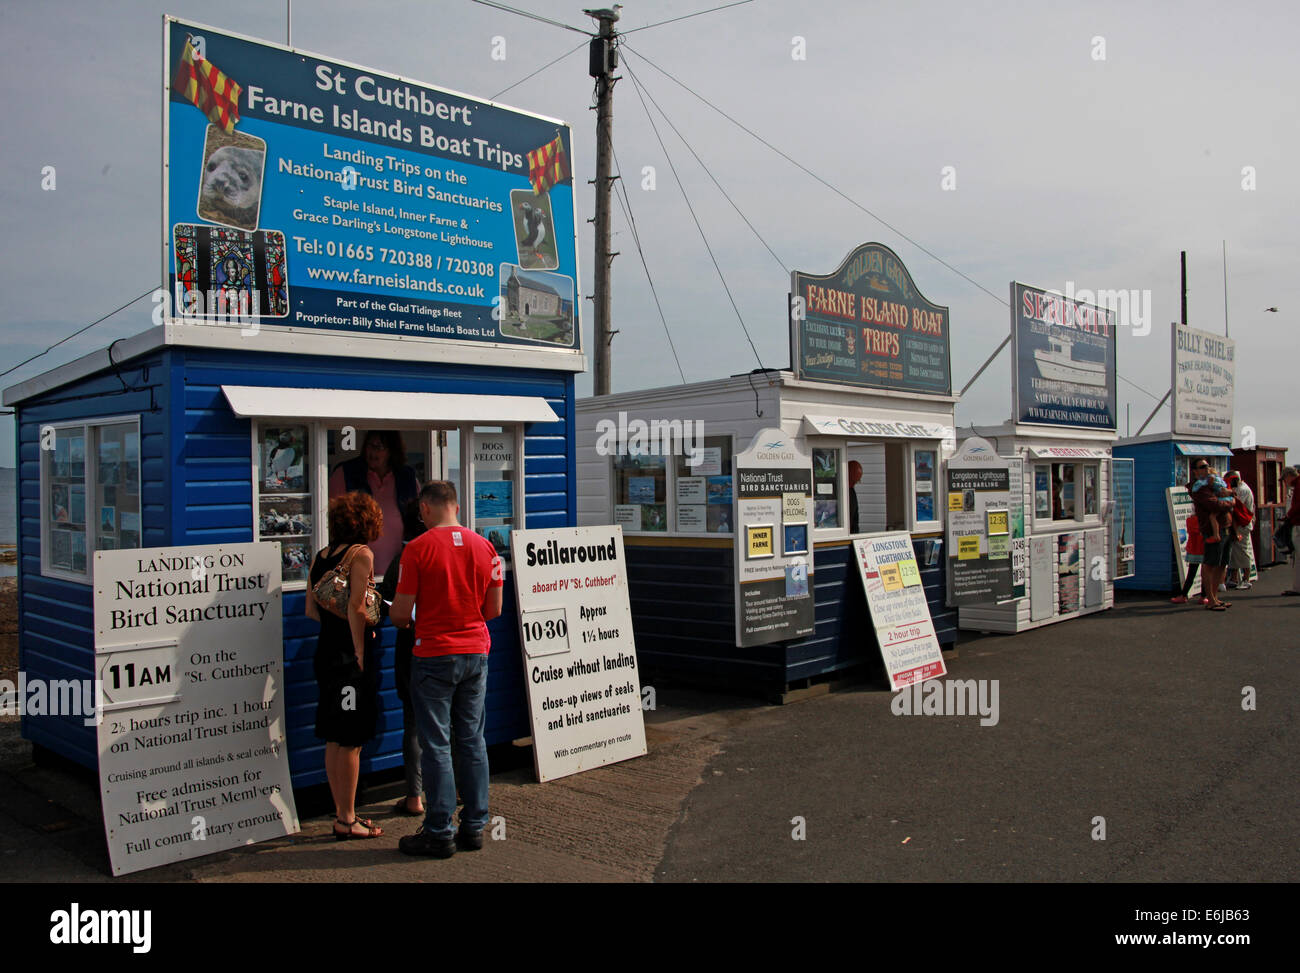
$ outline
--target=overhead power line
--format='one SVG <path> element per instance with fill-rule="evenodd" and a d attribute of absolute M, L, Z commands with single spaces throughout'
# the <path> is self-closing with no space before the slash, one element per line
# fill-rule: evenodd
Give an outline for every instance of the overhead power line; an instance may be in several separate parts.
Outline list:
<path fill-rule="evenodd" d="M 673 23 L 736 6 L 743 5 L 754 1 L 752 0 L 735 0 L 737 1 L 690 14 L 684 15 L 644 26 L 618 32 L 624 35 Z"/>
<path fill-rule="evenodd" d="M 629 74 L 652 129 L 677 183 L 685 202 L 731 304 L 747 340 L 756 357 L 760 368 L 764 368 L 761 358 L 744 322 L 742 315 L 692 204 L 688 194 L 656 125 L 638 81 L 629 69 Z"/>
<path fill-rule="evenodd" d="M 783 259 L 776 253 L 757 229 L 722 186 L 690 144 L 673 123 L 670 117 L 654 98 L 641 80 L 635 76 L 629 64 L 625 62 L 624 67 L 669 126 L 685 146 L 719 191 L 754 234 L 759 241 L 788 275 L 790 269 Z"/>
<path fill-rule="evenodd" d="M 80 329 L 52 344 L 37 354 L 32 356 L 0 373 L 0 378 L 43 356 L 59 346 L 85 332 L 154 292 L 155 288 L 151 288 L 138 296 Z"/>
<path fill-rule="evenodd" d="M 525 17 L 546 24 L 582 34 L 591 37 L 595 36 L 592 32 L 551 19 L 492 0 L 470 0 L 474 3 Z"/>
<path fill-rule="evenodd" d="M 587 47 L 588 42 L 584 41 L 531 73 L 491 96 L 490 100 L 494 101 L 502 95 L 524 83 L 583 48 Z"/>
<path fill-rule="evenodd" d="M 687 85 L 653 62 L 642 53 L 623 41 L 621 48 L 635 55 L 641 60 L 738 128 L 859 210 L 869 216 L 926 255 L 1005 307 L 1010 307 L 1009 302 L 962 271 L 798 161 Z M 1160 398 L 1141 386 L 1119 374 L 1117 369 L 1116 377 L 1154 399 Z M 633 77 L 634 84 L 640 94 L 640 86 Z M 631 76 L 631 70 L 625 62 L 625 66 Z"/>

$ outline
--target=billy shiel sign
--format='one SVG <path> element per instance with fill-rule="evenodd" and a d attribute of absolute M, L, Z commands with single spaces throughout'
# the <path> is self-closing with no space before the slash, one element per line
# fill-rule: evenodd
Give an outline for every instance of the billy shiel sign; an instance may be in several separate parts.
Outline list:
<path fill-rule="evenodd" d="M 1116 316 L 1114 310 L 1070 299 L 1059 293 L 1013 282 L 1011 286 L 1011 306 L 1013 414 L 1017 422 L 1112 430 L 1116 429 Z"/>
<path fill-rule="evenodd" d="M 515 530 L 510 535 L 520 627 L 520 638 L 533 732 L 534 761 L 538 780 L 544 782 L 647 754 L 639 676 L 631 616 L 621 527 L 616 526 Z"/>
<path fill-rule="evenodd" d="M 947 674 L 941 648 L 936 635 L 910 536 L 907 532 L 889 532 L 870 535 L 854 540 L 854 554 L 882 658 L 890 680 L 890 691 Z"/>
<path fill-rule="evenodd" d="M 1226 442 L 1231 441 L 1233 426 L 1235 359 L 1235 343 L 1227 337 L 1186 327 L 1175 323 L 1172 327 L 1172 433 L 1176 436 L 1194 436 Z"/>
<path fill-rule="evenodd" d="M 94 608 L 96 675 L 103 685 L 104 704 L 98 735 L 100 785 L 112 868 L 115 876 L 298 832 L 299 824 L 292 793 L 285 737 L 280 551 L 276 543 L 252 543 L 96 552 Z"/>
<path fill-rule="evenodd" d="M 171 322 L 215 326 L 236 324 L 243 335 L 262 329 L 307 329 L 317 334 L 415 339 L 407 356 L 473 357 L 473 346 L 501 345 L 552 352 L 532 356 L 541 367 L 564 367 L 581 352 L 570 129 L 563 123 L 396 76 L 167 17 L 164 21 L 164 274 Z"/>
<path fill-rule="evenodd" d="M 773 427 L 759 431 L 746 451 L 735 455 L 735 502 L 736 506 L 735 579 L 736 645 L 742 647 L 767 644 L 812 634 L 815 627 L 813 557 L 810 545 L 813 521 L 812 460 L 803 438 Z"/>

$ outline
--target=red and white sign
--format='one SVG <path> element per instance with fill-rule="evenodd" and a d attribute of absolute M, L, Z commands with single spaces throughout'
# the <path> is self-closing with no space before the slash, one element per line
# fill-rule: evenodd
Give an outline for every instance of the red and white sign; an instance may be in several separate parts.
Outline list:
<path fill-rule="evenodd" d="M 946 671 L 915 557 L 911 536 L 906 532 L 889 532 L 865 536 L 854 541 L 855 562 L 863 585 L 873 625 L 892 691 L 929 679 L 944 676 Z"/>

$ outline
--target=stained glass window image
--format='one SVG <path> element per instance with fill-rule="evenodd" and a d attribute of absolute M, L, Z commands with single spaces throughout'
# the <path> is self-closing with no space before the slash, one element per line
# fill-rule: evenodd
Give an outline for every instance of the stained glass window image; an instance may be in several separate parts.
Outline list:
<path fill-rule="evenodd" d="M 232 315 L 262 317 L 283 317 L 289 314 L 285 237 L 278 231 L 250 232 L 192 224 L 176 224 L 173 229 L 174 289 L 178 315 L 220 318 Z"/>

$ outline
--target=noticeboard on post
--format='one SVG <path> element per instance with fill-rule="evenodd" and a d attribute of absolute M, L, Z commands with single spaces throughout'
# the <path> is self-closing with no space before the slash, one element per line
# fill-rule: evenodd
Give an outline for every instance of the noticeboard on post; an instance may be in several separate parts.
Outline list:
<path fill-rule="evenodd" d="M 94 605 L 96 676 L 102 686 L 103 701 L 98 733 L 100 789 L 113 874 L 120 875 L 298 832 L 285 736 L 280 550 L 276 543 L 257 543 L 95 552 Z"/>
<path fill-rule="evenodd" d="M 631 615 L 621 526 L 513 530 L 510 534 L 525 680 L 532 722 L 535 769 L 539 781 L 544 782 L 647 754 L 640 681 Z"/>
<path fill-rule="evenodd" d="M 778 428 L 767 428 L 757 433 L 748 448 L 735 456 L 734 490 L 736 513 L 734 592 L 736 620 L 736 644 L 741 648 L 808 636 L 815 628 L 813 561 L 810 550 L 814 510 L 811 455 L 802 436 L 789 434 Z"/>
<path fill-rule="evenodd" d="M 979 437 L 969 437 L 947 464 L 947 504 L 946 533 L 948 553 L 948 601 L 953 607 L 1010 601 L 1015 595 L 1013 560 L 1016 539 L 1011 507 L 1012 489 L 1010 461 L 998 455 L 991 443 Z M 1023 489 L 1018 482 L 1015 490 Z"/>
<path fill-rule="evenodd" d="M 1111 430 L 1116 429 L 1116 316 L 1113 310 L 1072 299 L 1060 293 L 1011 282 L 1012 379 L 1013 413 L 1017 422 Z"/>
<path fill-rule="evenodd" d="M 864 590 L 877 641 L 890 682 L 890 691 L 947 674 L 916 559 L 911 536 L 906 532 L 887 532 L 854 539 L 854 558 Z"/>
<path fill-rule="evenodd" d="M 852 250 L 836 270 L 828 274 L 792 273 L 790 306 L 792 355 L 797 378 L 880 389 L 946 395 L 951 395 L 950 329 L 948 308 L 932 303 L 919 292 L 906 266 L 890 248 L 878 243 L 866 243 Z"/>
<path fill-rule="evenodd" d="M 348 354 L 366 354 L 364 337 L 409 340 L 404 357 L 470 361 L 488 345 L 522 350 L 535 367 L 576 368 L 581 352 L 571 133 L 563 123 L 408 79 L 167 17 L 164 21 L 164 271 L 168 321 L 203 328 L 232 328 L 247 338 L 266 330 L 307 330 L 326 341 L 348 338 Z"/>

